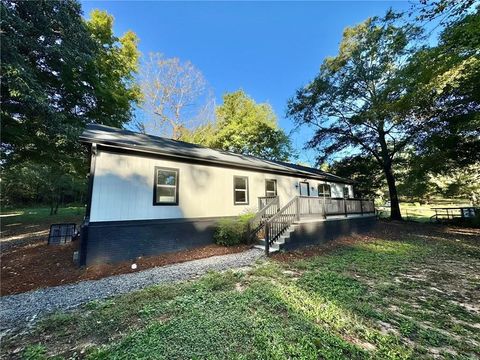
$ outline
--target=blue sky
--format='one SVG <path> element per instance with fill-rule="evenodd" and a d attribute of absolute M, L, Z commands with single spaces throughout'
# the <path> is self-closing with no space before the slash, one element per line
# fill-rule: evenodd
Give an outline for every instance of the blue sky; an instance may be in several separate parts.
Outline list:
<path fill-rule="evenodd" d="M 175 2 L 135 1 L 83 1 L 82 5 L 86 18 L 92 9 L 106 10 L 115 17 L 114 31 L 118 36 L 129 30 L 134 31 L 140 39 L 139 50 L 146 55 L 151 52 L 160 52 L 169 57 L 178 57 L 183 60 L 189 60 L 201 71 L 212 88 L 219 104 L 223 93 L 233 91 L 241 88 L 258 102 L 269 102 L 278 116 L 280 126 L 290 133 L 294 125 L 290 119 L 285 118 L 286 103 L 295 90 L 315 77 L 323 58 L 336 54 L 344 28 L 358 23 L 370 16 L 383 14 L 389 8 L 405 11 L 412 4 L 406 1 L 306 2 Z M 311 137 L 311 130 L 306 127 L 291 134 L 292 143 L 299 153 L 299 161 L 314 164 L 315 152 L 302 150 L 305 143 Z"/>

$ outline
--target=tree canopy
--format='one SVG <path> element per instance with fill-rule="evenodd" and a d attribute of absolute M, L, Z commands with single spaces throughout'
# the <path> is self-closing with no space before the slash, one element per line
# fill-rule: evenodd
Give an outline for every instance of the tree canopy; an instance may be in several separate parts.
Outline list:
<path fill-rule="evenodd" d="M 480 38 L 479 34 L 480 24 L 480 12 L 476 11 L 456 20 L 442 31 L 439 42 L 437 46 L 422 49 L 414 55 L 405 75 L 412 80 L 409 91 L 417 106 L 417 117 L 421 117 L 435 119 L 434 126 L 430 127 L 428 134 L 417 141 L 416 146 L 417 163 L 423 166 L 425 170 L 437 172 L 451 171 L 480 162 Z"/>
<path fill-rule="evenodd" d="M 345 29 L 337 56 L 325 59 L 317 76 L 311 83 L 298 90 L 295 96 L 288 103 L 288 115 L 294 118 L 297 124 L 306 124 L 314 126 L 315 132 L 308 146 L 319 150 L 319 161 L 323 161 L 336 152 L 354 148 L 375 158 L 385 175 L 389 189 L 391 201 L 391 217 L 397 219 L 401 218 L 393 167 L 396 155 L 409 144 L 425 129 L 425 123 L 416 119 L 411 113 L 409 99 L 405 92 L 408 85 L 401 73 L 416 49 L 412 44 L 422 34 L 419 28 L 399 22 L 400 15 L 389 12 L 383 18 L 373 17 L 354 27 Z"/>
<path fill-rule="evenodd" d="M 26 161 L 47 166 L 51 178 L 59 178 L 66 173 L 84 177 L 85 151 L 78 142 L 78 137 L 87 123 L 93 122 L 120 127 L 131 118 L 133 105 L 138 101 L 140 93 L 134 79 L 138 61 L 137 38 L 131 31 L 120 38 L 113 36 L 113 17 L 102 11 L 93 11 L 89 20 L 83 20 L 80 4 L 75 1 L 26 1 L 6 0 L 1 2 L 1 94 L 2 168 L 6 169 Z"/>
<path fill-rule="evenodd" d="M 315 133 L 307 146 L 319 150 L 318 161 L 322 162 L 339 152 L 356 150 L 362 159 L 374 158 L 382 170 L 388 186 L 391 203 L 391 218 L 400 219 L 396 174 L 402 173 L 402 162 L 407 152 L 413 152 L 418 167 L 423 162 L 425 169 L 409 167 L 410 175 L 419 179 L 417 186 L 426 178 L 426 171 L 448 171 L 479 162 L 479 152 L 479 62 L 478 11 L 458 16 L 465 8 L 450 4 L 457 19 L 442 31 L 439 43 L 433 46 L 423 45 L 421 28 L 406 21 L 402 14 L 396 14 L 390 11 L 383 17 L 373 17 L 354 27 L 345 30 L 337 56 L 325 59 L 316 78 L 310 83 L 297 91 L 296 95 L 289 101 L 287 114 L 299 124 L 307 124 L 315 127 Z"/>
<path fill-rule="evenodd" d="M 55 160 L 62 155 L 72 156 L 77 146 L 78 135 L 87 123 L 96 122 L 114 126 L 120 126 L 130 120 L 132 103 L 138 100 L 139 92 L 133 78 L 138 63 L 137 37 L 130 31 L 118 40 L 112 32 L 113 17 L 104 12 L 94 11 L 89 21 L 82 20 L 80 5 L 74 1 L 43 1 L 39 2 L 11 1 L 1 1 L 2 57 L 2 147 L 7 155 L 39 161 Z"/>
<path fill-rule="evenodd" d="M 183 129 L 193 128 L 201 116 L 206 116 L 212 104 L 206 81 L 201 71 L 188 61 L 183 62 L 178 58 L 166 58 L 162 53 L 153 53 L 143 62 L 140 80 L 143 97 L 142 108 L 149 118 L 137 125 L 141 131 L 169 137 L 179 139 Z"/>
<path fill-rule="evenodd" d="M 191 131 L 184 129 L 181 139 L 187 141 L 204 145 L 212 148 L 230 151 L 242 154 L 257 156 L 261 158 L 275 160 L 288 160 L 292 154 L 292 150 L 289 138 L 278 126 L 276 117 L 270 105 L 265 103 L 258 104 L 241 90 L 230 93 L 226 93 L 223 97 L 223 104 L 216 107 L 216 122 L 203 125 Z"/>

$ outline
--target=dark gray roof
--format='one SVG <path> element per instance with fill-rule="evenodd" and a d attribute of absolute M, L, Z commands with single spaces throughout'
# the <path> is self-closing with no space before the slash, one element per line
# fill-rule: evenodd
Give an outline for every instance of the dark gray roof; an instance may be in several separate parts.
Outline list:
<path fill-rule="evenodd" d="M 339 177 L 321 170 L 293 164 L 277 161 L 266 160 L 255 157 L 224 151 L 216 150 L 193 144 L 161 137 L 153 136 L 101 125 L 93 124 L 89 124 L 80 137 L 80 141 L 86 143 L 95 143 L 101 145 L 127 149 L 142 152 L 158 154 L 171 157 L 197 160 L 224 165 L 230 165 L 244 168 L 288 174 L 304 176 L 307 178 L 313 178 L 344 183 L 352 183 L 351 180 Z"/>

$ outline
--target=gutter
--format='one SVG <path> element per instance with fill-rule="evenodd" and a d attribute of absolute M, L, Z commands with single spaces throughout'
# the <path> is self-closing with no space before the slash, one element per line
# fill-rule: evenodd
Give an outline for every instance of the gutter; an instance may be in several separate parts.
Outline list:
<path fill-rule="evenodd" d="M 353 184 L 354 181 L 335 176 L 336 175 L 328 176 L 323 176 L 301 171 L 293 171 L 277 169 L 269 167 L 262 167 L 251 165 L 240 164 L 229 161 L 221 161 L 185 155 L 168 153 L 153 150 L 135 146 L 121 146 L 115 143 L 107 142 L 103 142 L 91 139 L 85 138 L 81 136 L 80 138 L 80 142 L 87 144 L 95 143 L 101 147 L 116 149 L 127 152 L 135 152 L 156 155 L 165 158 L 182 159 L 188 162 L 196 161 L 201 163 L 219 165 L 225 167 L 225 166 L 242 169 L 251 169 L 263 172 L 275 173 L 292 176 L 293 175 L 307 179 L 312 179 L 335 182 L 345 184 Z"/>

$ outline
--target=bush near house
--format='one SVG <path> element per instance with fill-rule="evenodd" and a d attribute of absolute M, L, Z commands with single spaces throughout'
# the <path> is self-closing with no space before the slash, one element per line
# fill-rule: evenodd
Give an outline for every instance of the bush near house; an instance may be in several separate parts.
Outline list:
<path fill-rule="evenodd" d="M 217 228 L 214 235 L 214 242 L 219 245 L 228 246 L 233 246 L 241 244 L 245 244 L 249 243 L 248 232 L 248 224 L 250 220 L 254 214 L 249 213 L 233 218 L 221 219 L 218 224 Z"/>

